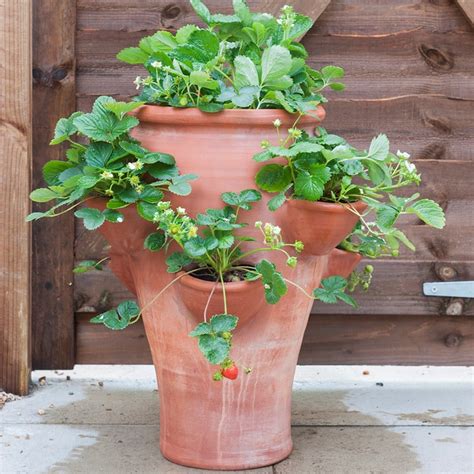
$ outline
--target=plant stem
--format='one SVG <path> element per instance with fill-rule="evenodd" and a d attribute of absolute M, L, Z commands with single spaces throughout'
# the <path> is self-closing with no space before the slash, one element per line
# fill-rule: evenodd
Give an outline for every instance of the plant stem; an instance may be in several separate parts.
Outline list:
<path fill-rule="evenodd" d="M 224 313 L 227 314 L 227 302 L 226 293 L 225 284 L 222 271 L 219 272 L 219 276 L 222 286 L 223 297 L 224 309 Z"/>

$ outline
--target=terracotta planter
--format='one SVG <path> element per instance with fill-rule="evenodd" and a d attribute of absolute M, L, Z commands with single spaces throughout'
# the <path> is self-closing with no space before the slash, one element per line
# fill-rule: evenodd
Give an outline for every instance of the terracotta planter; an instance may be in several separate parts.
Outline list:
<path fill-rule="evenodd" d="M 203 321 L 204 311 L 207 305 L 206 314 L 208 318 L 213 315 L 224 313 L 224 302 L 222 285 L 207 281 L 201 280 L 190 275 L 185 275 L 178 281 L 179 289 L 179 295 L 181 300 L 189 311 L 194 317 L 197 323 Z M 260 311 L 265 302 L 264 291 L 261 281 L 244 281 L 240 282 L 230 282 L 225 284 L 227 307 L 228 314 L 238 315 L 239 319 L 238 325 L 241 327 Z"/>
<path fill-rule="evenodd" d="M 245 469 L 273 464 L 287 457 L 292 449 L 290 418 L 292 383 L 302 339 L 313 302 L 292 286 L 278 305 L 254 304 L 253 285 L 237 284 L 231 310 L 242 319 L 234 334 L 231 356 L 239 366 L 253 368 L 249 375 L 242 370 L 236 381 L 213 382 L 212 375 L 217 368 L 208 364 L 199 351 L 196 341 L 188 336 L 203 309 L 213 283 L 186 280 L 176 283 L 144 312 L 144 324 L 157 373 L 160 401 L 160 447 L 164 456 L 174 462 L 188 466 L 212 469 Z M 146 105 L 136 112 L 142 123 L 133 133 L 148 149 L 174 154 L 182 173 L 198 173 L 199 179 L 193 183 L 192 198 L 170 197 L 174 205 L 184 206 L 191 214 L 222 205 L 219 197 L 222 192 L 255 188 L 254 177 L 260 165 L 251 159 L 263 139 L 277 138 L 272 121 L 279 117 L 283 128 L 289 128 L 295 119 L 282 111 L 262 110 L 230 110 L 217 114 L 208 115 L 194 109 L 180 110 Z M 166 272 L 164 261 L 167 256 L 164 252 L 151 253 L 143 249 L 143 239 L 154 227 L 139 218 L 133 207 L 124 209 L 125 221 L 120 224 L 105 223 L 101 230 L 111 245 L 112 269 L 136 294 L 142 308 L 175 276 Z M 337 270 L 331 256 L 315 257 L 309 254 L 302 256 L 296 269 L 285 267 L 285 258 L 273 253 L 270 257 L 288 278 L 299 284 L 308 292 L 317 287 L 328 269 Z M 287 221 L 284 210 L 273 213 L 267 210 L 265 199 L 250 212 L 241 213 L 245 222 L 252 223 L 256 220 L 279 223 L 284 236 L 294 224 Z M 310 131 L 319 121 L 305 116 L 298 125 Z M 251 224 L 244 233 L 262 239 Z M 220 302 L 215 300 L 216 310 L 221 313 Z M 317 113 L 322 120 L 325 111 L 321 108 Z M 96 201 L 93 205 L 100 207 L 104 204 Z"/>
<path fill-rule="evenodd" d="M 359 219 L 357 215 L 348 208 L 353 207 L 357 212 L 361 213 L 367 209 L 367 205 L 362 202 L 357 202 L 349 204 L 341 204 L 318 202 L 311 202 L 294 199 L 287 202 L 283 208 L 285 213 L 285 221 L 288 225 L 290 240 L 300 240 L 305 244 L 304 253 L 319 256 L 327 254 L 349 235 Z"/>

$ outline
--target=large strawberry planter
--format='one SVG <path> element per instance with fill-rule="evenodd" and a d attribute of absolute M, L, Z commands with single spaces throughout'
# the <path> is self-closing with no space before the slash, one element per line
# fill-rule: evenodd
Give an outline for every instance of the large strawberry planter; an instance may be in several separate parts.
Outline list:
<path fill-rule="evenodd" d="M 291 392 L 295 368 L 304 332 L 313 302 L 295 288 L 291 289 L 278 305 L 265 305 L 260 292 L 252 290 L 257 282 L 228 283 L 229 308 L 241 319 L 234 335 L 233 357 L 240 365 L 252 369 L 250 373 L 241 375 L 237 380 L 217 383 L 212 380 L 212 367 L 201 356 L 195 342 L 188 335 L 202 316 L 203 308 L 215 284 L 187 276 L 167 290 L 166 296 L 149 305 L 142 316 L 156 369 L 160 399 L 160 447 L 164 456 L 177 463 L 195 467 L 217 469 L 245 469 L 272 464 L 288 456 L 292 448 L 290 429 Z M 227 111 L 210 116 L 198 111 L 145 106 L 136 113 L 142 123 L 133 133 L 147 149 L 164 151 L 174 155 L 181 170 L 198 172 L 199 179 L 194 187 L 192 200 L 172 197 L 173 204 L 186 206 L 192 215 L 218 203 L 221 192 L 252 187 L 257 165 L 250 158 L 262 139 L 275 133 L 272 121 L 277 117 L 289 128 L 295 119 L 282 111 Z M 106 223 L 101 229 L 111 246 L 111 267 L 127 286 L 136 292 L 141 307 L 145 307 L 173 278 L 165 269 L 166 252 L 152 254 L 143 248 L 143 241 L 154 226 L 140 219 L 134 208 L 123 209 L 125 218 L 121 226 Z M 310 293 L 328 272 L 347 276 L 359 261 L 355 254 L 348 254 L 348 260 L 340 259 L 343 252 L 335 250 L 334 254 L 316 257 L 307 252 L 301 258 L 296 269 L 286 269 L 286 276 Z M 253 210 L 255 219 L 277 220 L 284 234 L 290 228 L 283 211 L 271 216 L 264 203 L 257 203 Z M 219 311 L 219 284 L 208 314 Z M 309 129 L 318 124 L 317 119 L 306 116 L 301 126 Z M 318 116 L 323 119 L 325 110 L 318 108 Z M 318 219 L 309 224 L 318 229 Z M 346 237 L 343 229 L 339 241 Z M 100 199 L 94 205 L 102 206 Z"/>

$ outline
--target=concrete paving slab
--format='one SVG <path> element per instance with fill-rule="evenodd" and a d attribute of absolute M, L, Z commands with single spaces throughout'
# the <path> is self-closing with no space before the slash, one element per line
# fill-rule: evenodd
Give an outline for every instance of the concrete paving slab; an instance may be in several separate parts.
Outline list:
<path fill-rule="evenodd" d="M 390 367 L 363 367 L 359 366 L 331 367 L 297 367 L 294 388 L 293 418 L 295 450 L 289 459 L 273 467 L 255 471 L 266 474 L 271 472 L 296 474 L 315 473 L 404 473 L 415 472 L 435 474 L 473 472 L 474 379 L 472 368 Z M 37 386 L 30 396 L 6 404 L 0 412 L 0 470 L 1 474 L 80 473 L 185 473 L 202 472 L 176 466 L 163 459 L 158 448 L 158 397 L 153 366 L 78 366 L 72 372 L 37 371 L 33 377 Z"/>
<path fill-rule="evenodd" d="M 471 474 L 474 469 L 472 446 L 474 429 L 465 427 L 392 427 L 365 427 L 323 427 L 293 428 L 293 437 L 295 449 L 289 458 L 275 466 L 275 474 L 322 474 L 375 473 L 394 474 L 411 473 L 434 474 Z"/>
<path fill-rule="evenodd" d="M 161 455 L 158 445 L 158 431 L 156 426 L 131 425 L 86 425 L 11 425 L 4 427 L 0 443 L 1 473 L 6 474 L 32 474 L 59 473 L 92 474 L 100 473 L 113 474 L 166 474 L 219 473 L 219 471 L 209 471 L 182 467 L 168 461 Z M 246 471 L 245 472 L 260 474 L 272 474 L 272 467 Z"/>

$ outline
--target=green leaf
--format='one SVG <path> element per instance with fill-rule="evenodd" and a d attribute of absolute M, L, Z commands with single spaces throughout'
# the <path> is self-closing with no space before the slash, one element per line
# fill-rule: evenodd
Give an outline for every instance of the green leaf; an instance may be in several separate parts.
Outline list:
<path fill-rule="evenodd" d="M 147 38 L 148 40 L 147 45 L 153 53 L 160 52 L 168 52 L 174 49 L 178 44 L 174 36 L 171 32 L 167 31 L 158 31 L 151 36 Z"/>
<path fill-rule="evenodd" d="M 114 197 L 107 202 L 107 208 L 112 209 L 126 208 L 129 204 L 121 200 L 116 197 Z"/>
<path fill-rule="evenodd" d="M 168 267 L 167 272 L 171 273 L 175 273 L 179 271 L 184 267 L 192 263 L 192 259 L 183 252 L 175 252 L 166 259 L 166 263 Z"/>
<path fill-rule="evenodd" d="M 90 166 L 97 168 L 105 168 L 113 150 L 112 145 L 108 143 L 92 143 L 88 148 L 85 154 L 86 163 Z"/>
<path fill-rule="evenodd" d="M 211 21 L 211 14 L 207 7 L 205 6 L 201 0 L 190 0 L 190 3 L 192 7 L 196 13 L 201 19 L 204 23 L 209 24 Z"/>
<path fill-rule="evenodd" d="M 121 330 L 126 328 L 129 324 L 131 318 L 139 315 L 140 311 L 137 305 L 134 301 L 125 301 L 118 306 L 117 310 L 113 309 L 99 315 L 91 319 L 90 322 L 96 324 L 103 324 L 110 329 L 115 330 Z"/>
<path fill-rule="evenodd" d="M 187 43 L 191 34 L 199 28 L 197 26 L 192 24 L 188 24 L 178 29 L 176 33 L 175 38 L 178 44 L 183 44 Z"/>
<path fill-rule="evenodd" d="M 291 55 L 288 49 L 278 45 L 274 45 L 264 50 L 262 57 L 262 64 L 261 83 L 263 84 L 274 80 L 279 79 L 283 76 L 288 74 L 292 66 Z"/>
<path fill-rule="evenodd" d="M 55 192 L 47 188 L 38 188 L 30 193 L 30 199 L 35 202 L 48 202 L 54 199 L 58 198 L 58 194 Z"/>
<path fill-rule="evenodd" d="M 266 84 L 265 82 L 265 87 L 270 90 L 287 90 L 291 88 L 293 84 L 293 80 L 290 76 L 286 75 L 276 79 L 271 80 L 267 80 Z"/>
<path fill-rule="evenodd" d="M 393 206 L 386 204 L 381 204 L 377 209 L 376 214 L 377 220 L 377 224 L 381 230 L 386 230 L 392 227 L 395 223 L 400 214 L 400 209 L 398 209 Z"/>
<path fill-rule="evenodd" d="M 149 234 L 146 238 L 144 242 L 144 248 L 154 252 L 160 250 L 164 245 L 166 241 L 165 234 L 162 232 L 155 232 L 150 234 Z"/>
<path fill-rule="evenodd" d="M 410 214 L 415 214 L 421 220 L 427 224 L 433 227 L 438 229 L 442 229 L 446 224 L 445 215 L 443 209 L 435 202 L 431 200 L 427 199 L 422 199 L 412 204 L 409 208 L 405 211 Z"/>
<path fill-rule="evenodd" d="M 291 182 L 291 172 L 289 167 L 275 164 L 270 164 L 262 167 L 256 175 L 256 183 L 262 190 L 270 192 L 280 192 L 287 188 L 287 187 Z"/>
<path fill-rule="evenodd" d="M 322 165 L 314 165 L 310 168 L 310 172 L 304 171 L 298 173 L 295 182 L 295 194 L 302 198 L 309 201 L 316 201 L 320 199 L 324 193 L 325 184 L 331 179 L 331 173 L 329 168 Z"/>
<path fill-rule="evenodd" d="M 191 257 L 194 258 L 202 256 L 206 254 L 207 250 L 204 239 L 200 235 L 185 242 L 184 247 L 185 252 Z"/>
<path fill-rule="evenodd" d="M 137 211 L 140 216 L 141 217 L 146 220 L 152 222 L 154 221 L 154 217 L 157 212 L 157 209 L 156 204 L 150 203 L 143 201 L 139 201 L 137 204 Z"/>
<path fill-rule="evenodd" d="M 94 188 L 97 183 L 99 182 L 100 178 L 97 176 L 91 176 L 88 175 L 80 177 L 77 181 L 77 186 L 78 186 L 85 189 L 89 189 Z"/>
<path fill-rule="evenodd" d="M 99 227 L 103 224 L 105 220 L 105 216 L 98 209 L 92 208 L 83 208 L 78 210 L 74 214 L 75 216 L 83 219 L 84 226 L 89 230 L 93 230 Z"/>
<path fill-rule="evenodd" d="M 212 364 L 219 364 L 223 362 L 228 356 L 230 351 L 230 344 L 227 340 L 222 337 L 210 335 L 203 335 L 199 337 L 198 347 L 201 351 L 207 360 Z"/>
<path fill-rule="evenodd" d="M 149 152 L 151 153 L 146 153 L 141 159 L 142 162 L 146 164 L 150 164 L 161 163 L 169 165 L 173 165 L 175 164 L 175 160 L 173 156 L 169 154 L 165 153 L 155 152 Z"/>
<path fill-rule="evenodd" d="M 262 196 L 260 192 L 251 188 L 246 190 L 242 191 L 238 194 L 233 192 L 222 193 L 221 197 L 224 203 L 234 206 L 240 207 L 246 210 L 251 210 L 251 203 L 261 200 Z"/>
<path fill-rule="evenodd" d="M 79 262 L 77 266 L 73 269 L 73 272 L 77 274 L 84 273 L 94 270 L 99 269 L 101 268 L 97 268 L 97 262 L 94 260 L 85 260 L 80 262 Z"/>
<path fill-rule="evenodd" d="M 251 25 L 252 23 L 252 14 L 247 4 L 246 0 L 233 0 L 233 6 L 235 13 L 240 19 L 245 26 Z"/>
<path fill-rule="evenodd" d="M 360 160 L 354 159 L 350 159 L 350 160 L 342 162 L 342 167 L 344 171 L 344 172 L 350 176 L 354 176 L 359 174 L 363 172 L 364 168 Z"/>
<path fill-rule="evenodd" d="M 370 179 L 376 186 L 382 183 L 386 183 L 390 186 L 391 178 L 389 172 L 385 163 L 381 162 L 377 162 L 368 160 L 364 160 L 367 167 L 368 173 Z"/>
<path fill-rule="evenodd" d="M 344 69 L 340 67 L 336 66 L 326 66 L 321 69 L 321 73 L 324 79 L 328 81 L 328 80 L 340 78 L 344 77 Z"/>
<path fill-rule="evenodd" d="M 257 162 L 264 162 L 270 160 L 274 158 L 274 156 L 270 150 L 267 149 L 263 151 L 258 153 L 253 156 L 253 160 Z"/>
<path fill-rule="evenodd" d="M 108 222 L 116 223 L 120 223 L 124 221 L 124 215 L 121 213 L 115 210 L 111 209 L 104 209 L 103 214 L 105 218 Z"/>
<path fill-rule="evenodd" d="M 66 118 L 61 118 L 57 123 L 55 128 L 54 137 L 51 141 L 49 145 L 55 145 L 63 142 L 67 140 L 73 134 L 77 133 L 77 128 L 74 123 L 74 119 L 82 115 L 82 112 L 74 112 L 70 117 Z"/>
<path fill-rule="evenodd" d="M 25 222 L 35 221 L 42 218 L 47 217 L 49 216 L 48 212 L 32 212 L 34 213 L 30 213 L 25 219 Z"/>
<path fill-rule="evenodd" d="M 210 324 L 206 322 L 202 322 L 197 325 L 194 329 L 194 330 L 189 333 L 189 336 L 194 337 L 210 334 L 212 333 L 212 330 Z"/>
<path fill-rule="evenodd" d="M 207 113 L 216 113 L 221 111 L 225 108 L 222 104 L 216 103 L 206 103 L 200 102 L 198 106 L 199 110 L 200 110 Z"/>
<path fill-rule="evenodd" d="M 143 105 L 144 105 L 144 102 L 111 102 L 104 105 L 105 108 L 115 114 L 116 117 L 121 121 L 125 115 Z"/>
<path fill-rule="evenodd" d="M 339 300 L 340 300 L 354 307 L 357 306 L 356 302 L 349 296 L 344 293 L 348 283 L 346 279 L 340 276 L 332 276 L 327 278 L 326 278 L 321 281 L 321 288 L 318 288 L 313 291 L 313 296 L 317 299 L 325 303 L 331 304 L 335 304 Z"/>
<path fill-rule="evenodd" d="M 274 211 L 281 207 L 285 202 L 286 201 L 286 197 L 284 192 L 279 192 L 276 196 L 269 200 L 267 204 L 268 208 L 270 211 Z"/>
<path fill-rule="evenodd" d="M 223 235 L 218 237 L 218 248 L 221 249 L 226 249 L 231 248 L 235 241 L 235 239 L 233 235 Z"/>
<path fill-rule="evenodd" d="M 216 80 L 212 79 L 208 73 L 204 71 L 192 71 L 189 76 L 190 84 L 195 85 L 202 88 L 206 88 L 211 90 L 215 90 L 219 88 L 219 84 Z"/>
<path fill-rule="evenodd" d="M 132 128 L 138 125 L 139 121 L 135 117 L 129 116 L 124 116 L 123 119 L 119 119 L 111 112 L 105 108 L 108 104 L 116 102 L 112 98 L 105 96 L 101 96 L 95 101 L 92 113 L 84 114 L 73 119 L 73 123 L 79 132 L 93 140 L 111 143 L 119 137 L 127 132 Z"/>
<path fill-rule="evenodd" d="M 144 64 L 148 59 L 149 55 L 141 49 L 137 47 L 129 47 L 121 50 L 116 56 L 119 60 L 129 64 Z"/>
<path fill-rule="evenodd" d="M 287 36 L 289 40 L 295 40 L 300 37 L 304 35 L 306 32 L 310 30 L 314 23 L 312 19 L 304 15 L 296 14 L 294 20 L 293 25 Z"/>
<path fill-rule="evenodd" d="M 74 166 L 72 164 L 64 161 L 56 160 L 52 160 L 47 162 L 44 166 L 42 170 L 43 177 L 48 185 L 57 185 L 61 184 L 61 180 L 59 179 L 59 175 L 66 170 Z"/>
<path fill-rule="evenodd" d="M 237 56 L 234 60 L 235 73 L 235 77 L 234 84 L 237 90 L 239 90 L 243 87 L 250 86 L 258 86 L 259 82 L 258 73 L 255 65 L 251 59 L 245 56 Z"/>
<path fill-rule="evenodd" d="M 333 82 L 329 84 L 329 87 L 333 90 L 337 91 L 341 91 L 345 89 L 345 84 L 337 82 Z"/>
<path fill-rule="evenodd" d="M 172 178 L 172 184 L 169 185 L 168 190 L 173 193 L 182 196 L 186 196 L 190 194 L 192 189 L 189 183 L 190 180 L 195 180 L 199 176 L 192 174 L 188 174 L 184 175 L 180 175 Z"/>
<path fill-rule="evenodd" d="M 281 147 L 269 147 L 270 152 L 277 156 L 293 157 L 303 153 L 316 153 L 324 149 L 324 147 L 316 143 L 308 142 L 297 142 L 289 148 Z"/>
<path fill-rule="evenodd" d="M 389 153 L 389 140 L 385 134 L 380 134 L 372 140 L 370 145 L 369 150 L 368 156 L 373 159 L 379 161 L 385 161 Z"/>
<path fill-rule="evenodd" d="M 210 324 L 212 331 L 216 333 L 225 332 L 229 332 L 236 328 L 239 319 L 235 316 L 227 314 L 220 314 L 218 315 L 214 315 L 210 320 Z"/>
<path fill-rule="evenodd" d="M 266 301 L 270 304 L 276 304 L 287 292 L 287 286 L 280 272 L 277 271 L 275 265 L 267 260 L 264 259 L 256 265 L 256 270 L 261 276 L 265 291 L 265 295 Z"/>

